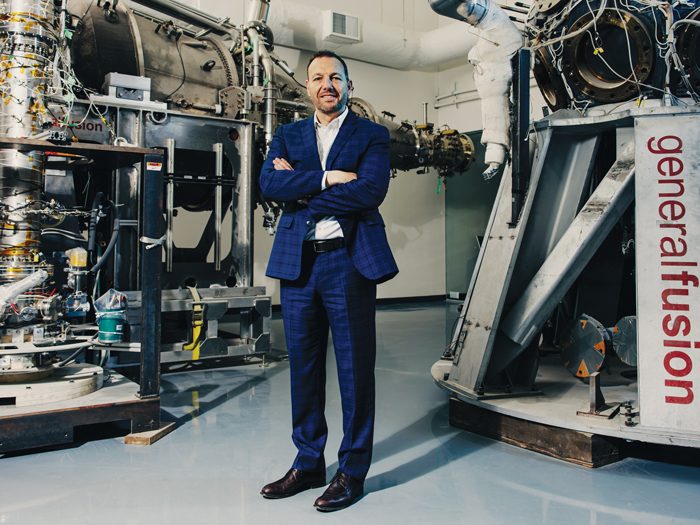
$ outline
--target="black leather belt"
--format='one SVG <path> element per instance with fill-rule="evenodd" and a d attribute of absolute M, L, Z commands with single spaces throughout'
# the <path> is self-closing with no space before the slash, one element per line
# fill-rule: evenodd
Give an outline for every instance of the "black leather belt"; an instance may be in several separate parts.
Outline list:
<path fill-rule="evenodd" d="M 345 243 L 344 238 L 340 237 L 341 238 L 337 238 L 325 240 L 311 241 L 306 242 L 311 245 L 316 253 L 323 253 L 328 252 L 344 247 Z"/>

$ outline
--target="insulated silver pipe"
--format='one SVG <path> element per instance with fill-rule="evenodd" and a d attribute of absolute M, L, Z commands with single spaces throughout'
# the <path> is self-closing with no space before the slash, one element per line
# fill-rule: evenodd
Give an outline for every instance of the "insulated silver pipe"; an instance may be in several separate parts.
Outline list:
<path fill-rule="evenodd" d="M 247 20 L 250 21 L 266 21 L 269 8 L 269 0 L 251 0 Z"/>
<path fill-rule="evenodd" d="M 203 27 L 212 29 L 222 34 L 232 34 L 234 28 L 222 25 L 222 21 L 204 12 L 181 3 L 170 0 L 133 0 L 135 2 L 162 12 L 178 15 L 184 20 L 192 22 Z M 224 22 L 229 19 L 225 19 Z"/>
<path fill-rule="evenodd" d="M 259 36 L 255 30 L 251 29 L 249 32 L 249 38 L 251 39 L 253 48 L 253 86 L 258 87 L 260 84 L 260 47 Z"/>
<path fill-rule="evenodd" d="M 277 99 L 275 85 L 274 66 L 264 46 L 261 47 L 263 68 L 265 72 L 264 91 L 264 110 L 263 114 L 266 145 L 268 148 L 276 130 L 276 103 Z"/>
<path fill-rule="evenodd" d="M 236 286 L 243 287 L 251 287 L 253 282 L 253 251 L 254 247 L 253 228 L 253 171 L 255 140 L 254 131 L 256 123 L 241 123 L 241 127 L 237 128 L 240 134 L 239 144 L 242 144 L 239 150 L 241 165 L 241 172 L 236 178 L 235 188 L 234 213 L 232 219 L 232 232 L 231 253 L 233 257 L 236 274 Z"/>
<path fill-rule="evenodd" d="M 174 211 L 174 182 L 171 177 L 166 186 L 166 272 L 172 272 L 173 268 L 173 233 Z M 167 156 L 166 167 L 166 173 L 170 178 L 174 173 L 174 163 L 175 139 L 166 139 Z"/>
<path fill-rule="evenodd" d="M 276 130 L 276 97 L 274 65 L 264 45 L 255 45 L 259 43 L 260 36 L 255 28 L 249 28 L 247 32 L 249 40 L 253 43 L 254 48 L 253 53 L 253 69 L 254 75 L 253 86 L 259 86 L 259 63 L 262 62 L 265 78 L 263 83 L 264 89 L 263 98 L 264 102 L 263 119 L 266 146 L 269 147 Z"/>
<path fill-rule="evenodd" d="M 429 0 L 429 4 L 434 11 L 441 15 L 469 23 L 471 25 L 477 25 L 484 17 L 489 9 L 488 0 Z"/>
<path fill-rule="evenodd" d="M 221 269 L 221 238 L 223 195 L 222 181 L 223 169 L 223 145 L 217 142 L 213 147 L 216 159 L 216 170 L 217 184 L 215 190 L 215 227 L 214 250 L 214 256 L 215 270 L 218 271 Z"/>

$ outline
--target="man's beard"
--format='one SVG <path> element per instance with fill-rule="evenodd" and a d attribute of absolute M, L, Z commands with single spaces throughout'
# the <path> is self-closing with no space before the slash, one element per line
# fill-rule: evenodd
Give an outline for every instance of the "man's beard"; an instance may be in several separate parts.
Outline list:
<path fill-rule="evenodd" d="M 332 93 L 339 97 L 337 103 L 332 106 L 323 106 L 323 102 L 321 96 L 318 97 L 319 101 L 319 105 L 316 107 L 319 111 L 325 114 L 330 114 L 339 113 L 344 107 L 348 98 L 341 96 L 337 93 Z M 328 94 L 327 92 L 323 95 Z"/>

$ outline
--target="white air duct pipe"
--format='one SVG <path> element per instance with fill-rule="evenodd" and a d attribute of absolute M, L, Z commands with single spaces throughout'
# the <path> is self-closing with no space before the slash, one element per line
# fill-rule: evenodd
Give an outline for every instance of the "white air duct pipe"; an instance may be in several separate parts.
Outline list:
<path fill-rule="evenodd" d="M 18 296 L 39 285 L 48 278 L 48 274 L 45 270 L 41 269 L 16 282 L 7 284 L 0 286 L 0 314 L 2 314 L 6 308 L 11 303 L 16 301 Z"/>
<path fill-rule="evenodd" d="M 479 39 L 478 35 L 461 24 L 456 23 L 424 33 L 410 31 L 397 27 L 360 19 L 360 43 L 344 44 L 323 40 L 323 10 L 316 7 L 280 0 L 273 0 L 270 5 L 266 23 L 273 31 L 275 44 L 304 50 L 315 51 L 322 49 L 328 49 L 348 58 L 397 69 L 411 68 L 418 69 L 430 67 L 455 59 L 464 58 L 468 51 L 476 45 Z"/>
<path fill-rule="evenodd" d="M 469 60 L 475 67 L 474 80 L 482 102 L 482 120 L 483 132 L 481 142 L 486 145 L 485 162 L 490 166 L 484 174 L 487 179 L 494 175 L 504 160 L 506 152 L 510 145 L 509 129 L 510 125 L 510 87 L 512 80 L 511 57 L 522 47 L 523 36 L 505 12 L 491 0 L 429 0 L 432 8 L 439 14 L 464 21 L 478 29 L 483 38 L 471 49 L 468 56 Z"/>

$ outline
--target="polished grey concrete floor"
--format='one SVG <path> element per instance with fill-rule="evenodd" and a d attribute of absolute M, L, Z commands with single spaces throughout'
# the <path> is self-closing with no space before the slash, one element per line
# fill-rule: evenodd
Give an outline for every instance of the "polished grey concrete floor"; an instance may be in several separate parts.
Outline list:
<path fill-rule="evenodd" d="M 700 469 L 630 458 L 594 471 L 451 428 L 448 424 L 447 396 L 433 384 L 429 370 L 441 353 L 456 312 L 454 304 L 432 303 L 381 307 L 378 312 L 377 413 L 375 459 L 366 482 L 366 495 L 352 507 L 332 514 L 321 514 L 311 507 L 323 489 L 312 490 L 284 500 L 264 500 L 258 493 L 264 484 L 285 474 L 296 452 L 291 441 L 288 364 L 281 362 L 262 369 L 257 363 L 233 368 L 168 374 L 162 377 L 164 411 L 180 424 L 174 432 L 150 447 L 128 446 L 115 437 L 61 449 L 0 457 L 0 524 L 266 524 L 363 523 L 389 525 L 394 523 L 545 524 L 671 524 L 700 523 Z M 326 454 L 329 480 L 337 465 L 335 453 L 341 438 L 341 412 L 335 372 L 329 373 L 327 413 L 330 433 Z M 280 320 L 274 320 L 275 347 L 283 345 Z"/>

